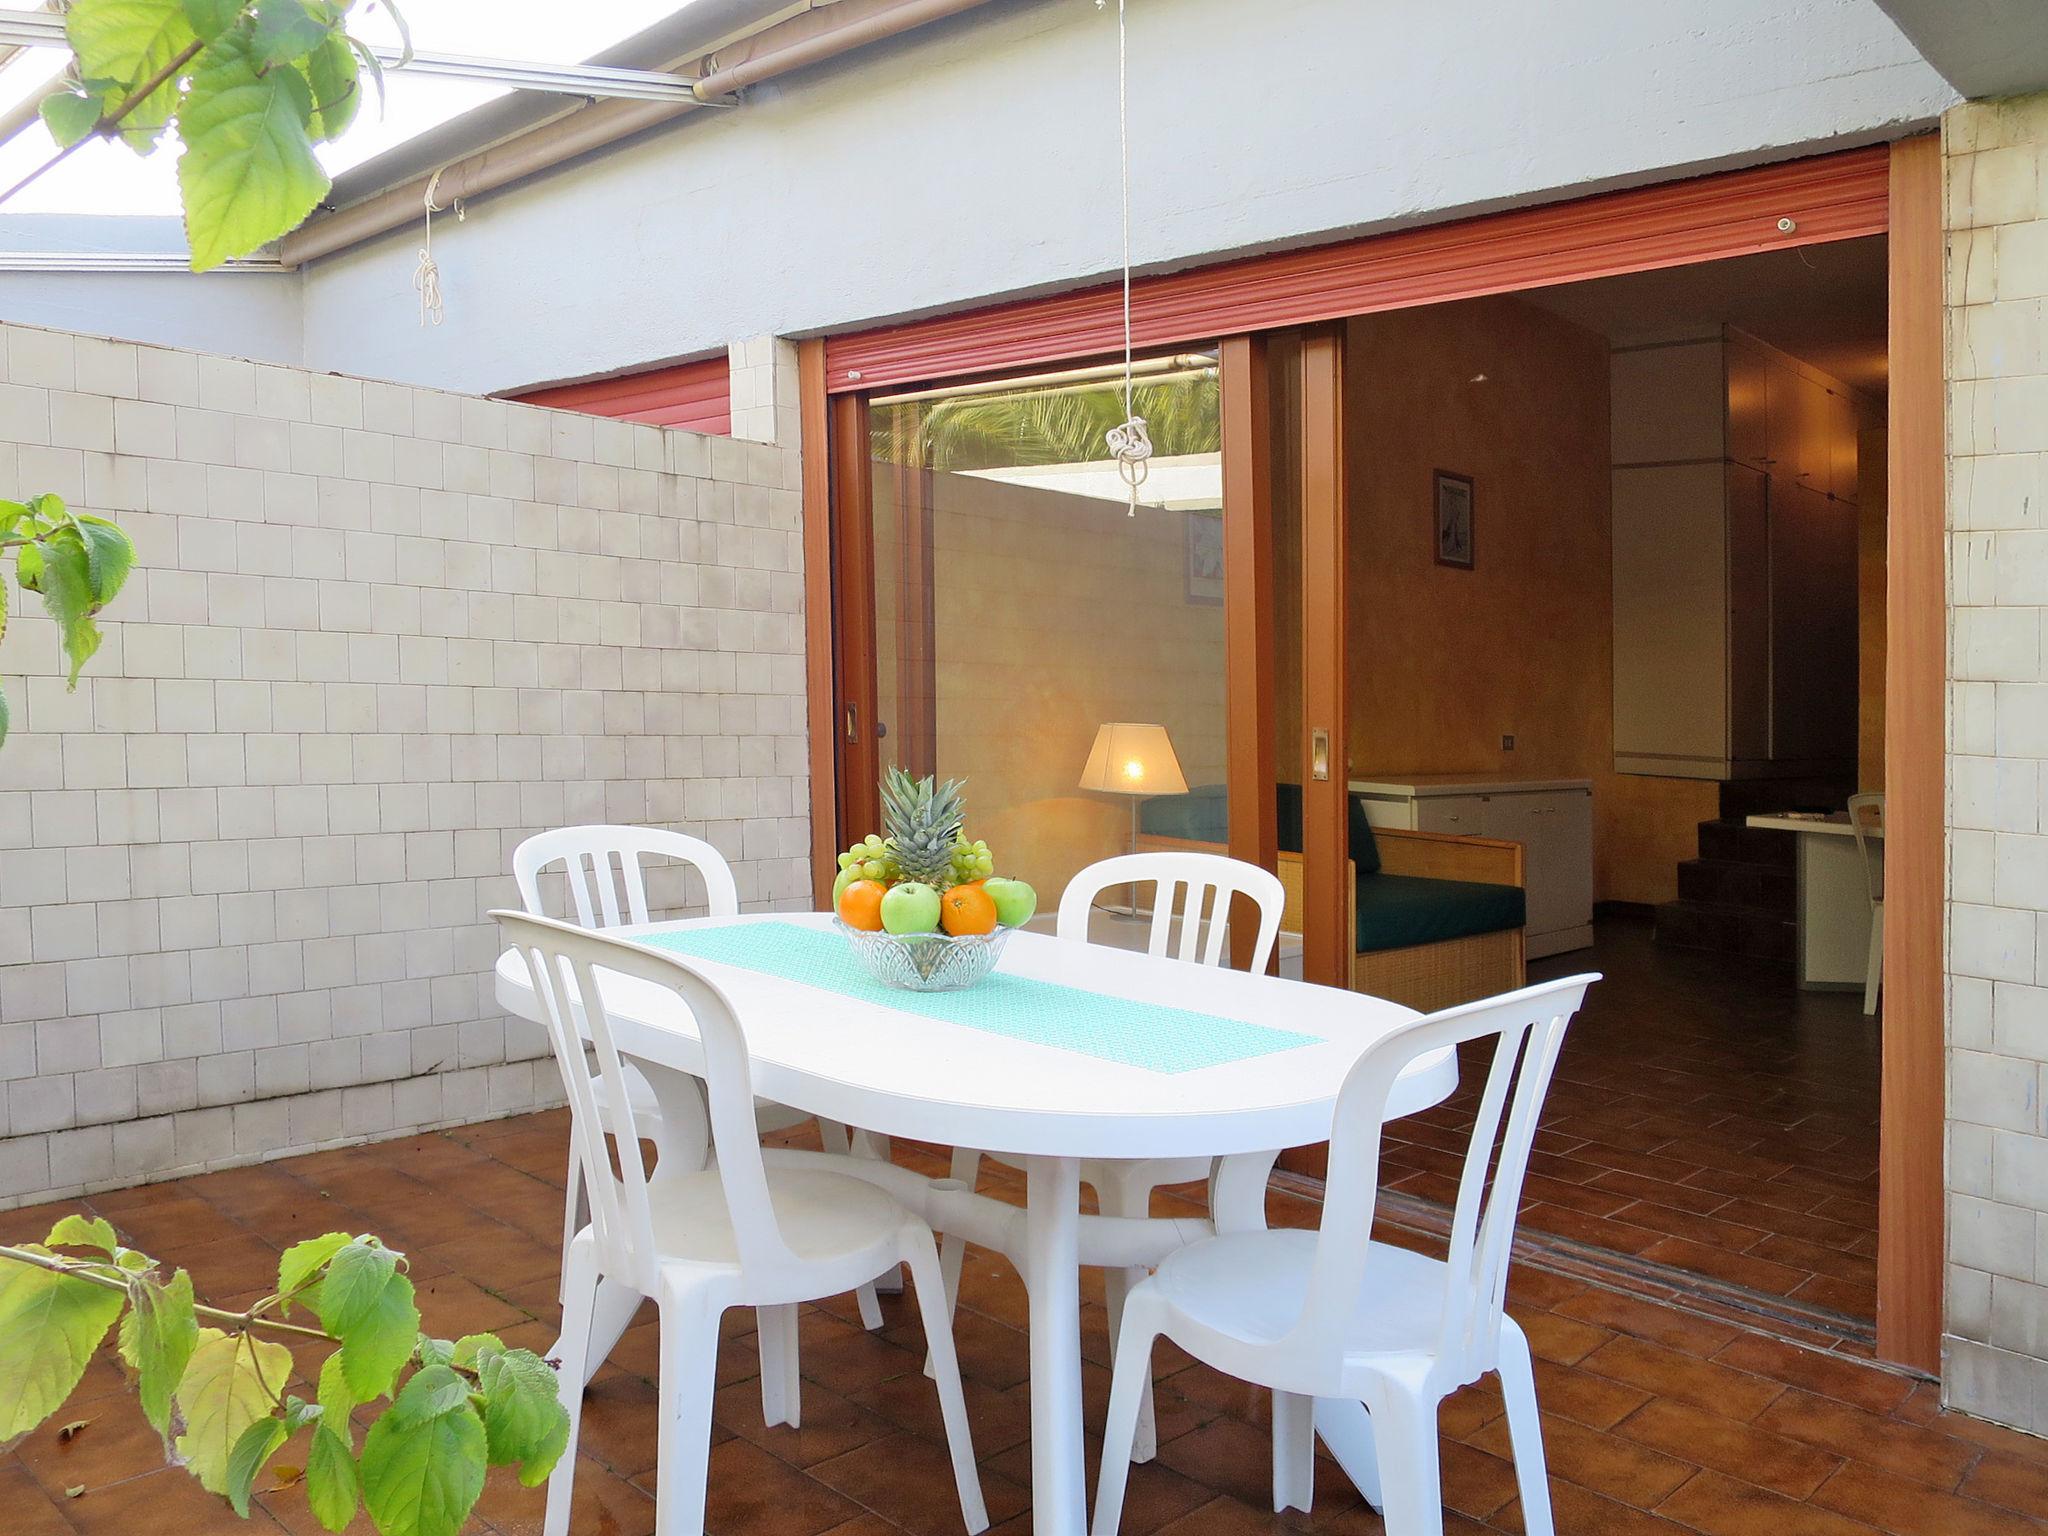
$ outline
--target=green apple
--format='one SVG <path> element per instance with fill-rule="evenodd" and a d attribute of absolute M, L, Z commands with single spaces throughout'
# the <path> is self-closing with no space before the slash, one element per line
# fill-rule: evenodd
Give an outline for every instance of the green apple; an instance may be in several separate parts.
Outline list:
<path fill-rule="evenodd" d="M 835 879 L 831 896 L 831 910 L 837 912 L 841 896 L 846 886 L 865 877 L 858 863 L 841 869 Z"/>
<path fill-rule="evenodd" d="M 994 903 L 998 922 L 1005 927 L 1020 927 L 1027 923 L 1036 912 L 1037 898 L 1034 888 L 1024 881 L 1002 877 L 989 877 L 983 883 L 983 888 Z"/>
<path fill-rule="evenodd" d="M 880 914 L 884 929 L 892 935 L 906 935 L 932 932 L 938 928 L 941 914 L 941 894 L 932 886 L 918 882 L 904 882 L 891 888 L 882 898 Z"/>

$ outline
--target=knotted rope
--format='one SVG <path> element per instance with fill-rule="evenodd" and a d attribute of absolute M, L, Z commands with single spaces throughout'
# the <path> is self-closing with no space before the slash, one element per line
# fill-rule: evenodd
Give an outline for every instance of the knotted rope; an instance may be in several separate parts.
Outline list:
<path fill-rule="evenodd" d="M 431 177 L 424 196 L 425 224 L 423 237 L 413 278 L 413 285 L 419 297 L 421 327 L 441 325 L 445 317 L 438 265 L 431 252 L 432 220 L 434 213 L 443 211 L 435 199 L 442 171 L 437 169 Z"/>
<path fill-rule="evenodd" d="M 1134 403 L 1132 321 L 1132 252 L 1130 198 L 1131 181 L 1128 124 L 1126 0 L 1117 0 L 1118 30 L 1118 99 L 1123 257 L 1122 278 L 1122 316 L 1124 343 L 1123 391 L 1126 421 L 1105 433 L 1106 443 L 1128 490 L 1128 516 L 1135 517 L 1140 488 L 1146 479 L 1153 448 L 1144 418 L 1136 413 Z M 1106 0 L 1096 0 L 1098 10 L 1106 9 Z"/>

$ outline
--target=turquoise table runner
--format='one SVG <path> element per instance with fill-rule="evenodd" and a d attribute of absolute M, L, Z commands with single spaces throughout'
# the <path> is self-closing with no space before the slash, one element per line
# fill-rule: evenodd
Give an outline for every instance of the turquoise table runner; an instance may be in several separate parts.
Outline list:
<path fill-rule="evenodd" d="M 1190 1010 L 1158 1005 L 998 971 L 963 991 L 920 993 L 883 986 L 865 973 L 839 933 L 787 922 L 766 922 L 710 928 L 682 928 L 636 936 L 633 941 L 664 952 L 765 974 L 911 1014 L 1169 1075 L 1232 1063 L 1317 1043 L 1317 1037 Z"/>

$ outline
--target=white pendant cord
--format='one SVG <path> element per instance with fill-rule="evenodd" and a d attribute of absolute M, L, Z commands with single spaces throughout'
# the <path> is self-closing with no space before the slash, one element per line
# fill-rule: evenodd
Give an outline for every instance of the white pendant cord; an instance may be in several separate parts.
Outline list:
<path fill-rule="evenodd" d="M 431 252 L 432 220 L 434 213 L 442 211 L 435 198 L 442 171 L 435 170 L 424 195 L 425 223 L 423 237 L 413 278 L 413 285 L 419 297 L 421 327 L 441 325 L 445 317 L 438 265 Z"/>
<path fill-rule="evenodd" d="M 1130 196 L 1131 183 L 1128 120 L 1128 82 L 1126 0 L 1117 0 L 1118 42 L 1118 97 L 1123 257 L 1122 276 L 1122 316 L 1124 347 L 1123 397 L 1127 419 L 1106 433 L 1106 442 L 1128 491 L 1128 516 L 1136 516 L 1139 487 L 1144 483 L 1153 451 L 1145 419 L 1135 412 L 1132 315 L 1132 249 Z M 1096 0 L 1098 10 L 1106 8 L 1106 0 Z"/>

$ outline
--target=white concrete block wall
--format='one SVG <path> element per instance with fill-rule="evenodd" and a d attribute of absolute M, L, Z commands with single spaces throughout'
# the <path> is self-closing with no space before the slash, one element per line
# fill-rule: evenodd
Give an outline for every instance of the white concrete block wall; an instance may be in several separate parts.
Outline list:
<path fill-rule="evenodd" d="M 795 447 L 705 437 L 512 404 L 28 328 L 0 326 L 0 495 L 50 490 L 131 530 L 139 561 L 77 692 L 65 692 L 50 622 L 20 603 L 0 657 L 16 730 L 0 753 L 0 1205 L 529 1108 L 558 1093 L 536 1031 L 503 1017 L 490 996 L 491 906 L 516 904 L 508 855 L 530 830 L 583 820 L 664 823 L 707 837 L 733 860 L 744 902 L 807 905 L 807 810 L 798 474 Z M 762 344 L 763 387 L 772 403 L 775 348 Z"/>
<path fill-rule="evenodd" d="M 1950 628 L 1949 768 L 1948 1247 L 1944 1391 L 1952 1407 L 2048 1433 L 2048 644 L 2048 229 L 2048 95 L 1955 108 L 1944 122 L 1948 213 Z"/>

